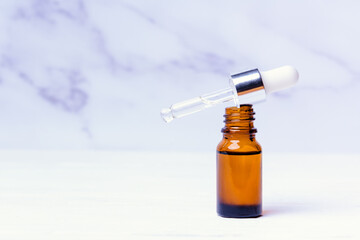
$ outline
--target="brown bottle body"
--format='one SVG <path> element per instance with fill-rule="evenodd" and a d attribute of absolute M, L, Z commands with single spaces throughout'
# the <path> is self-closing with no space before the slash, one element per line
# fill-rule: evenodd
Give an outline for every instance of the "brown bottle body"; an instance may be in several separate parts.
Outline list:
<path fill-rule="evenodd" d="M 223 138 L 217 147 L 217 211 L 220 216 L 237 218 L 244 217 L 257 217 L 261 215 L 262 209 L 262 160 L 261 147 L 255 138 L 256 129 L 253 127 L 254 113 L 251 105 L 241 105 L 240 108 L 235 107 L 227 108 L 225 116 L 225 126 L 222 130 L 223 134 Z"/>

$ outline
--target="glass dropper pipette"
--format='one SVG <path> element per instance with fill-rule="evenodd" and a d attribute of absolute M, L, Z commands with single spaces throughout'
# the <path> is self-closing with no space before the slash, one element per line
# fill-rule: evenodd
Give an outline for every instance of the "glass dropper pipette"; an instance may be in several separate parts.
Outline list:
<path fill-rule="evenodd" d="M 161 109 L 161 116 L 165 122 L 171 122 L 174 118 L 178 118 L 195 113 L 220 103 L 226 103 L 224 102 L 234 101 L 235 105 L 239 107 L 240 104 L 255 103 L 262 101 L 266 99 L 266 94 L 284 89 L 294 85 L 298 80 L 298 72 L 293 66 L 284 66 L 272 70 L 261 72 L 257 69 L 255 69 L 240 73 L 231 75 L 229 83 L 230 87 L 228 88 L 205 94 L 182 102 L 176 103 L 167 108 Z"/>

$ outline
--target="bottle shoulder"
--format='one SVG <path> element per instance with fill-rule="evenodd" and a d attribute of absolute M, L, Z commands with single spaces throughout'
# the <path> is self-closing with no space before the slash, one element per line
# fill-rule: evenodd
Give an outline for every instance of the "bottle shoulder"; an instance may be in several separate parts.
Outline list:
<path fill-rule="evenodd" d="M 262 150 L 261 145 L 257 142 L 255 138 L 233 138 L 229 139 L 224 137 L 220 142 L 217 147 L 217 151 L 228 152 L 247 152 L 245 153 L 254 152 L 261 152 Z"/>

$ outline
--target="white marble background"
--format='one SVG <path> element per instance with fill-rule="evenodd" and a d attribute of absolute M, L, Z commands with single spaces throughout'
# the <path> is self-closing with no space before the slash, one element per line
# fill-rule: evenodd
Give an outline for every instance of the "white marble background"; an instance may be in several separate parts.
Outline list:
<path fill-rule="evenodd" d="M 224 105 L 166 124 L 159 117 L 160 109 L 176 102 L 227 86 L 227 78 L 231 74 L 254 68 L 265 70 L 289 64 L 299 68 L 300 82 L 296 87 L 270 96 L 267 102 L 254 106 L 257 116 L 258 139 L 266 152 L 280 152 L 359 153 L 358 138 L 360 131 L 360 56 L 359 52 L 360 34 L 360 2 L 356 1 L 186 1 L 57 0 L 1 0 L 0 5 L 0 148 L 61 149 L 92 149 L 188 151 L 213 151 L 220 140 Z"/>

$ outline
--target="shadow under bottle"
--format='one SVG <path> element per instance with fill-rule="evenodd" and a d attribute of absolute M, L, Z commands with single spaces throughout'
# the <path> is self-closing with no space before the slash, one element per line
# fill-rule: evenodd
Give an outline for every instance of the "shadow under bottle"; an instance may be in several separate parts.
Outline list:
<path fill-rule="evenodd" d="M 246 105 L 241 105 L 240 108 L 234 107 L 226 108 L 225 121 L 225 126 L 222 130 L 223 134 L 223 138 L 217 147 L 217 212 L 220 216 L 234 218 L 259 217 L 262 212 L 262 162 L 261 147 L 254 137 L 257 131 L 254 127 L 253 122 L 255 120 L 252 105 Z"/>

